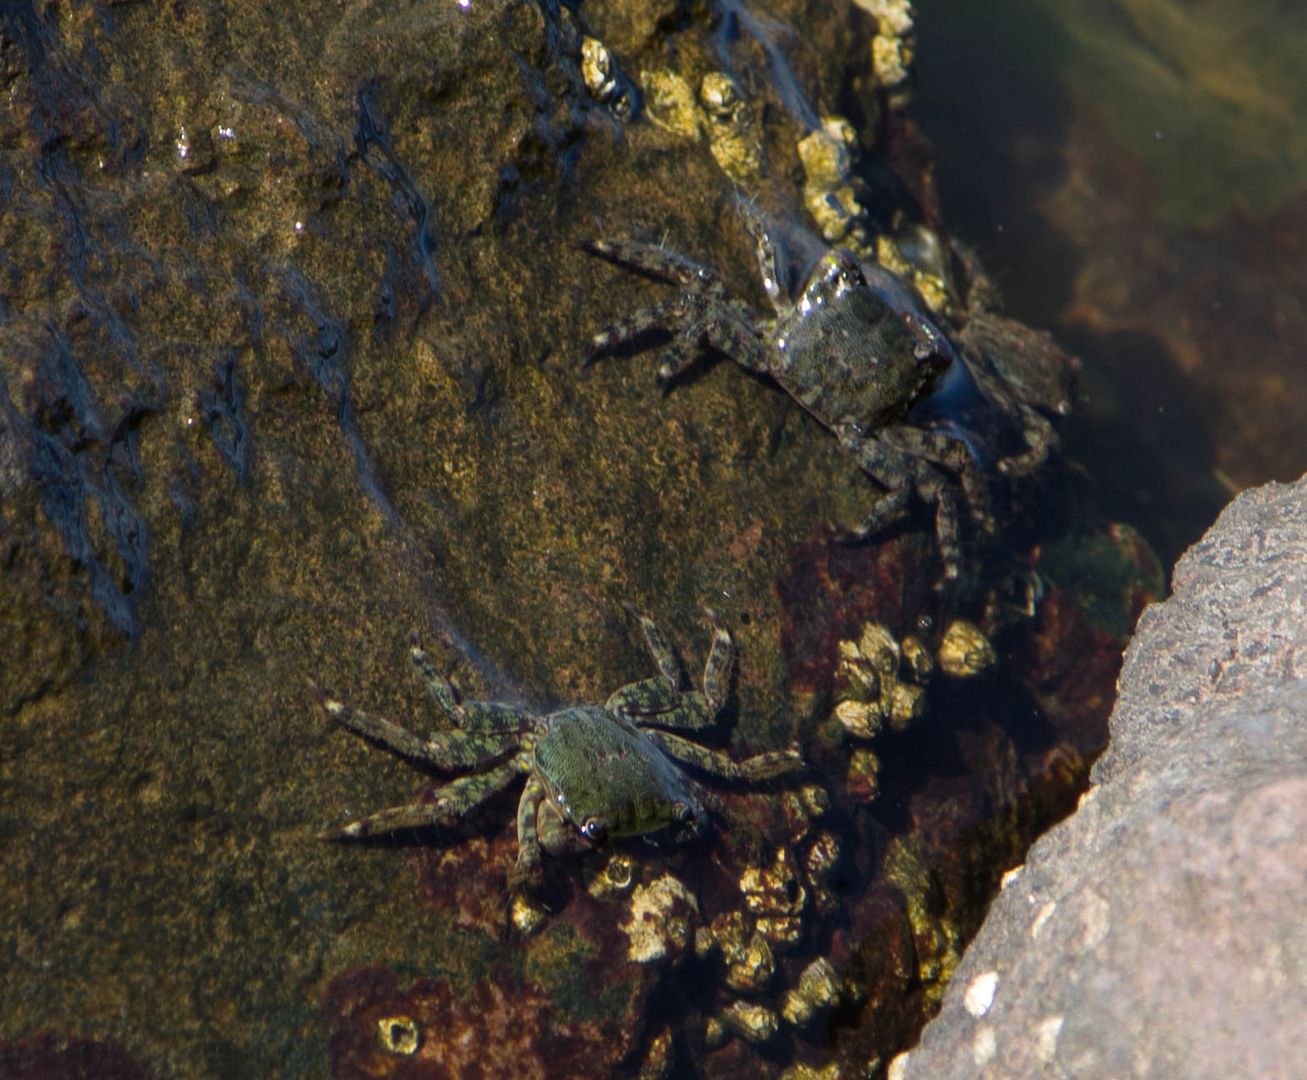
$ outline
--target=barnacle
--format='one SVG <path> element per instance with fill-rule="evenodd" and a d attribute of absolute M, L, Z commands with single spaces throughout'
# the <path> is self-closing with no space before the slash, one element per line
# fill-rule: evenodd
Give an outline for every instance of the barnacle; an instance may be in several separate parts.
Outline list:
<path fill-rule="evenodd" d="M 833 709 L 836 717 L 850 734 L 863 739 L 872 738 L 886 721 L 894 730 L 901 730 L 924 713 L 927 700 L 923 686 L 899 678 L 903 651 L 887 628 L 871 621 L 864 626 L 858 641 L 840 641 L 839 648 L 841 657 L 836 676 L 847 685 Z M 912 652 L 915 662 L 908 666 L 907 676 L 915 678 L 923 671 L 928 675 L 929 667 L 921 664 L 919 644 L 914 640 Z"/>
<path fill-rule="evenodd" d="M 841 981 L 833 965 L 824 957 L 817 957 L 800 975 L 797 986 L 787 993 L 781 1011 L 783 1017 L 793 1025 L 805 1025 L 821 1010 L 832 1004 L 839 997 Z"/>
<path fill-rule="evenodd" d="M 710 72 L 701 79 L 699 93 L 703 125 L 708 137 L 709 147 L 720 168 L 736 183 L 746 183 L 756 179 L 762 169 L 762 143 L 756 113 L 751 103 L 742 96 L 737 85 L 729 75 L 721 72 Z"/>
<path fill-rule="evenodd" d="M 647 886 L 636 886 L 632 892 L 627 919 L 619 926 L 628 937 L 628 959 L 640 963 L 649 963 L 667 960 L 676 961 L 684 954 L 692 939 L 693 925 L 698 916 L 698 904 L 696 899 L 679 879 L 670 874 L 664 874 Z"/>
<path fill-rule="evenodd" d="M 756 917 L 756 929 L 776 949 L 791 948 L 801 939 L 803 928 L 802 915 L 807 904 L 808 894 L 793 865 L 791 857 L 786 848 L 779 848 L 774 863 L 769 867 L 748 867 L 741 876 L 739 886 L 743 894 L 746 909 Z"/>
<path fill-rule="evenodd" d="M 417 1022 L 408 1016 L 384 1017 L 377 1021 L 378 1038 L 383 1048 L 389 1053 L 401 1056 L 412 1056 L 419 1050 L 421 1042 L 421 1033 Z"/>
<path fill-rule="evenodd" d="M 950 623 L 943 636 L 939 650 L 940 669 L 946 674 L 955 677 L 967 677 L 975 675 L 996 663 L 997 655 L 992 645 L 979 628 L 968 620 L 958 619 Z"/>
<path fill-rule="evenodd" d="M 700 928 L 696 935 L 695 952 L 702 958 L 716 954 L 720 956 L 725 966 L 725 981 L 730 988 L 741 993 L 757 993 L 770 981 L 775 971 L 775 963 L 771 948 L 743 911 L 731 911 L 718 916 L 707 926 Z"/>
<path fill-rule="evenodd" d="M 776 1012 L 762 1005 L 741 1000 L 737 1000 L 732 1002 L 722 1010 L 721 1019 L 728 1028 L 748 1041 L 754 1043 L 765 1042 L 775 1035 L 779 1027 L 779 1020 Z"/>

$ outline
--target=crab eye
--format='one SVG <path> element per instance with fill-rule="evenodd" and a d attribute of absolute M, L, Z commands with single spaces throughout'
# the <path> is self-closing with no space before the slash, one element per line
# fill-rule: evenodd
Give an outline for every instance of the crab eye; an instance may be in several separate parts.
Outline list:
<path fill-rule="evenodd" d="M 606 838 L 608 830 L 607 823 L 601 818 L 593 816 L 586 819 L 582 824 L 580 828 L 581 833 L 586 839 L 596 843 L 601 842 Z"/>

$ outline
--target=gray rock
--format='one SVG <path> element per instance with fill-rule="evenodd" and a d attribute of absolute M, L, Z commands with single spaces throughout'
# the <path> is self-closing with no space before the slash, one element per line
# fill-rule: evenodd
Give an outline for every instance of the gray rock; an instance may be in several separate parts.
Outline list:
<path fill-rule="evenodd" d="M 1300 1031 L 1307 1008 L 1307 532 L 1307 476 L 1292 485 L 1271 484 L 1238 497 L 1175 567 L 1172 598 L 1146 611 L 1126 656 L 1111 724 L 1111 742 L 1077 811 L 1033 846 L 1025 865 L 1009 876 L 919 1046 L 894 1061 L 889 1074 L 896 1080 L 920 1077 L 1303 1077 Z"/>

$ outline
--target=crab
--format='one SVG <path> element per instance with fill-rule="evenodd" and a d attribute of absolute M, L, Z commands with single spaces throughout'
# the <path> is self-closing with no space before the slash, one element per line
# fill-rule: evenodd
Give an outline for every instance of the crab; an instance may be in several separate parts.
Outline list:
<path fill-rule="evenodd" d="M 754 237 L 758 268 L 775 316 L 763 317 L 730 290 L 715 271 L 664 247 L 628 241 L 592 240 L 583 245 L 591 252 L 617 264 L 684 287 L 680 296 L 639 310 L 594 335 L 586 363 L 632 345 L 656 330 L 672 335 L 657 372 L 664 390 L 696 361 L 706 345 L 747 369 L 770 378 L 837 437 L 841 445 L 885 492 L 846 539 L 867 540 L 907 513 L 913 494 L 935 507 L 935 528 L 946 580 L 958 578 L 960 563 L 958 490 L 982 534 L 995 531 L 989 504 L 989 470 L 1019 476 L 1032 471 L 1049 455 L 1052 427 L 1036 415 L 1043 401 L 1003 382 L 999 368 L 967 362 L 929 316 L 919 298 L 884 268 L 863 262 L 844 248 L 825 249 L 795 299 L 786 285 L 787 269 L 773 230 L 756 211 L 745 209 L 745 223 Z M 1004 451 L 1023 436 L 1027 443 L 1010 455 Z"/>
<path fill-rule="evenodd" d="M 518 706 L 482 701 L 462 701 L 449 680 L 440 674 L 415 638 L 409 656 L 443 716 L 456 727 L 419 735 L 394 722 L 364 714 L 318 690 L 325 712 L 338 725 L 413 763 L 443 771 L 466 773 L 436 789 L 433 799 L 389 808 L 326 832 L 328 838 L 361 839 L 387 833 L 453 823 L 522 777 L 526 778 L 517 809 L 518 854 L 509 881 L 513 889 L 539 880 L 543 850 L 551 855 L 579 854 L 615 839 L 661 833 L 679 841 L 702 834 L 709 809 L 720 809 L 720 801 L 683 769 L 683 765 L 726 780 L 755 783 L 805 768 L 797 748 L 763 753 L 740 761 L 686 737 L 715 725 L 729 691 L 736 650 L 729 632 L 710 615 L 714 633 L 700 688 L 686 688 L 680 661 L 650 618 L 639 615 L 644 638 L 659 675 L 621 687 L 601 706 L 574 706 L 541 715 Z"/>

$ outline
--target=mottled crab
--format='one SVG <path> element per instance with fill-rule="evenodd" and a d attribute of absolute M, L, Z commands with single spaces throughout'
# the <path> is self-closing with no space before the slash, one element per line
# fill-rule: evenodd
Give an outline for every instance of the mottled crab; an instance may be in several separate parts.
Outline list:
<path fill-rule="evenodd" d="M 1045 460 L 1056 438 L 1044 412 L 1066 412 L 1069 380 L 1075 364 L 1046 340 L 1027 331 L 1034 349 L 1019 350 L 1009 322 L 990 318 L 995 333 L 972 335 L 964 358 L 915 294 L 884 268 L 864 262 L 843 248 L 825 249 L 796 294 L 772 227 L 756 212 L 744 206 L 745 222 L 753 236 L 762 284 L 776 315 L 764 318 L 730 290 L 715 271 L 664 247 L 627 241 L 590 240 L 588 250 L 618 264 L 684 287 L 680 296 L 643 308 L 594 335 L 587 362 L 636 343 L 652 332 L 668 332 L 673 339 L 661 357 L 657 378 L 664 388 L 694 364 L 707 346 L 748 369 L 771 378 L 836 436 L 844 448 L 886 492 L 848 537 L 856 541 L 876 534 L 905 513 L 913 494 L 935 507 L 935 527 L 947 580 L 958 577 L 960 561 L 957 492 L 960 488 L 973 518 L 983 533 L 995 528 L 989 505 L 989 471 L 1017 476 L 1029 473 Z M 1010 346 L 999 357 L 987 358 L 980 350 L 987 344 Z"/>
<path fill-rule="evenodd" d="M 804 768 L 796 748 L 759 754 L 739 762 L 677 733 L 699 732 L 715 723 L 728 693 L 736 649 L 729 634 L 717 621 L 700 688 L 686 688 L 680 663 L 652 620 L 639 616 L 644 638 L 660 674 L 619 688 L 602 706 L 574 706 L 541 715 L 521 707 L 482 701 L 463 701 L 415 639 L 409 654 L 441 712 L 456 727 L 419 735 L 391 721 L 366 715 L 319 691 L 328 716 L 346 729 L 417 765 L 467 773 L 440 786 L 432 799 L 383 810 L 326 833 L 332 838 L 359 839 L 385 833 L 454 822 L 523 775 L 527 778 L 517 809 L 518 854 L 510 885 L 529 884 L 540 873 L 542 849 L 553 855 L 578 853 L 611 840 L 659 832 L 679 840 L 700 834 L 717 799 L 682 769 L 682 764 L 723 779 L 754 783 Z"/>

